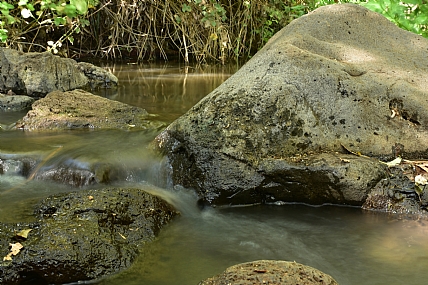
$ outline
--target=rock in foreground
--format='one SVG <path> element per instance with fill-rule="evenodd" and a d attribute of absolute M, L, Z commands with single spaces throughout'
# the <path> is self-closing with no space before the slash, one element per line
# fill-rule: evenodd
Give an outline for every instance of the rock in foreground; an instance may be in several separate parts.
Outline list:
<path fill-rule="evenodd" d="M 60 284 L 94 279 L 118 272 L 129 267 L 145 243 L 152 241 L 166 223 L 177 214 L 174 208 L 158 197 L 151 195 L 140 189 L 128 189 L 108 188 L 100 190 L 86 190 L 63 195 L 52 196 L 44 200 L 37 206 L 35 214 L 38 222 L 30 224 L 0 224 L 0 251 L 2 258 L 0 269 L 0 283 L 5 285 L 12 284 Z M 10 255 L 11 260 L 4 259 L 11 250 L 10 244 L 15 244 L 19 242 L 24 247 L 15 255 Z M 27 238 L 20 237 L 17 233 L 27 229 L 31 229 Z"/>
<path fill-rule="evenodd" d="M 408 158 L 427 156 L 428 142 L 428 40 L 399 28 L 379 14 L 357 5 L 347 4 L 326 6 L 295 20 L 277 34 L 240 70 L 171 125 L 157 137 L 157 144 L 172 168 L 173 183 L 195 188 L 203 199 L 211 204 L 244 204 L 270 202 L 336 203 L 362 205 L 373 186 L 385 176 L 376 163 L 378 158 L 391 159 L 399 155 Z M 348 150 L 377 158 L 364 167 L 365 160 L 350 160 L 344 157 Z M 343 173 L 354 177 L 346 186 L 340 182 L 344 165 L 349 167 Z M 332 153 L 336 161 L 323 159 L 323 153 Z M 349 195 L 343 195 L 350 186 L 357 192 Z M 357 169 L 366 169 L 359 174 L 353 171 Z M 320 167 L 315 169 L 313 161 Z"/>
<path fill-rule="evenodd" d="M 79 129 L 154 129 L 162 127 L 163 123 L 155 120 L 146 110 L 119 102 L 107 99 L 82 90 L 74 90 L 66 92 L 56 91 L 50 93 L 45 97 L 35 102 L 30 110 L 24 118 L 16 123 L 16 128 L 29 131 L 34 130 L 56 130 Z"/>
<path fill-rule="evenodd" d="M 285 284 L 290 285 L 337 285 L 338 283 L 330 276 L 314 268 L 294 262 L 280 261 L 260 260 L 236 265 L 229 267 L 221 274 L 201 282 L 197 285 L 262 285 L 266 284 L 273 285 L 281 285 Z"/>

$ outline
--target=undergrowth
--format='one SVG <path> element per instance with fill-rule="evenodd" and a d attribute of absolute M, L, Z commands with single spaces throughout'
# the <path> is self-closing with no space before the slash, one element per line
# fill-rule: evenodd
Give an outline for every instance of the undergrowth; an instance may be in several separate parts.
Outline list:
<path fill-rule="evenodd" d="M 0 40 L 2 45 L 24 51 L 50 51 L 68 57 L 81 57 L 85 56 L 115 59 L 132 58 L 137 60 L 166 59 L 173 57 L 180 57 L 186 61 L 195 60 L 199 62 L 210 61 L 226 62 L 232 60 L 237 61 L 250 57 L 258 50 L 279 30 L 293 20 L 323 5 L 349 2 L 361 4 L 372 10 L 381 13 L 400 27 L 427 37 L 428 3 L 424 0 L 375 0 L 358 1 L 354 0 L 217 0 L 174 0 L 152 1 L 130 0 L 31 0 L 10 1 L 0 1 Z"/>

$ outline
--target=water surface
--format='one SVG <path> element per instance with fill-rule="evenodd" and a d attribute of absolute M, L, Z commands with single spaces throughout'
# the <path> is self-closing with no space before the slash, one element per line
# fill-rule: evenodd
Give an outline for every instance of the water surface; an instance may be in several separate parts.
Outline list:
<path fill-rule="evenodd" d="M 380 213 L 366 212 L 358 208 L 330 206 L 312 207 L 301 205 L 270 205 L 247 207 L 199 209 L 196 205 L 197 198 L 192 191 L 177 187 L 173 189 L 158 188 L 147 184 L 162 185 L 157 172 L 159 161 L 147 147 L 157 133 L 140 131 L 71 131 L 48 133 L 13 131 L 2 131 L 0 135 L 0 154 L 11 156 L 29 156 L 39 160 L 40 170 L 68 163 L 83 167 L 95 163 L 106 162 L 121 166 L 128 170 L 124 179 L 115 183 L 116 186 L 149 187 L 153 193 L 162 196 L 177 207 L 182 214 L 162 230 L 157 240 L 149 245 L 130 269 L 98 282 L 101 285 L 119 284 L 124 285 L 187 285 L 196 284 L 201 280 L 219 273 L 229 266 L 239 263 L 263 259 L 270 259 L 294 261 L 315 267 L 333 276 L 341 285 L 364 284 L 425 284 L 428 276 L 428 226 L 425 221 L 404 219 L 396 216 Z M 157 65 L 106 65 L 118 77 L 121 82 L 117 90 L 97 91 L 99 95 L 144 108 L 149 112 L 158 115 L 159 120 L 171 122 L 185 112 L 236 71 L 236 67 L 206 66 L 187 67 L 169 63 Z M 33 219 L 31 206 L 39 199 L 51 194 L 71 191 L 77 189 L 56 183 L 24 178 L 10 169 L 8 173 L 0 176 L 0 221 L 5 222 L 29 221 Z M 24 114 L 0 113 L 0 124 L 10 124 Z"/>

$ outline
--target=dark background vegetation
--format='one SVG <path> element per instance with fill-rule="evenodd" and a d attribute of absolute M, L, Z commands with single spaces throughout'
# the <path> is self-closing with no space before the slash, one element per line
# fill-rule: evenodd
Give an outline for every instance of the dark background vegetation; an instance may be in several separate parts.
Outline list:
<path fill-rule="evenodd" d="M 274 34 L 293 20 L 323 5 L 350 2 L 359 4 L 382 14 L 402 28 L 427 37 L 428 3 L 424 0 L 383 0 L 379 1 L 371 0 L 290 0 L 102 0 L 27 0 L 11 1 L 7 0 L 0 3 L 0 40 L 4 46 L 24 51 L 50 51 L 68 57 L 78 58 L 87 57 L 95 58 L 143 60 L 165 60 L 178 57 L 181 61 L 214 62 L 225 62 L 246 60 L 261 48 Z"/>

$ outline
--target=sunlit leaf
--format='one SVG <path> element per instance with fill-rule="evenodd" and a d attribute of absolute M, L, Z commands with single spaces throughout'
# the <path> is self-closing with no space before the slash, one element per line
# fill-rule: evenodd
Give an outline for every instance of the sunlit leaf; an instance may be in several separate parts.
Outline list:
<path fill-rule="evenodd" d="M 88 9 L 88 4 L 86 0 L 70 0 L 70 4 L 75 6 L 76 9 L 79 14 L 84 15 L 87 13 Z"/>
<path fill-rule="evenodd" d="M 397 158 L 391 161 L 386 163 L 388 167 L 393 167 L 398 165 L 402 162 L 402 158 L 401 157 L 397 157 Z"/>
<path fill-rule="evenodd" d="M 33 230 L 31 229 L 26 229 L 22 230 L 15 235 L 26 239 L 27 239 L 29 232 Z"/>
<path fill-rule="evenodd" d="M 426 179 L 423 175 L 419 174 L 420 175 L 415 176 L 415 184 L 420 185 L 424 185 L 428 184 L 428 182 L 427 177 Z"/>

